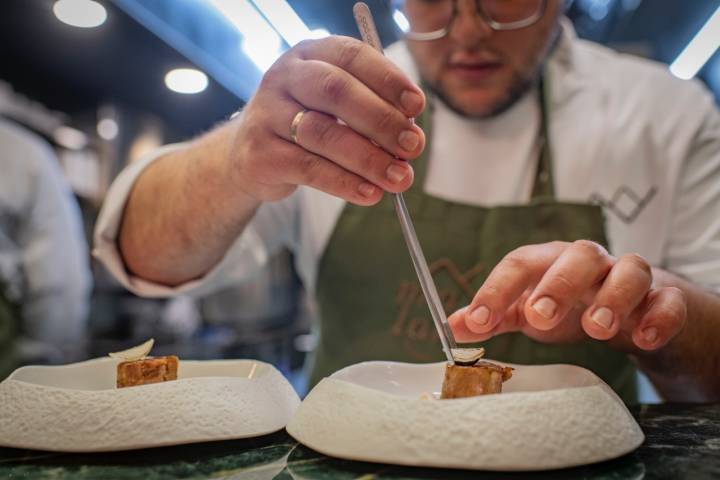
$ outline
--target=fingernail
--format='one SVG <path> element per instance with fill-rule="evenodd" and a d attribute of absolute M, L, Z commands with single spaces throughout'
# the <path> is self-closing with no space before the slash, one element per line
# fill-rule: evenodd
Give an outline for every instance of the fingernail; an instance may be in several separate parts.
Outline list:
<path fill-rule="evenodd" d="M 409 172 L 407 166 L 403 166 L 394 164 L 391 164 L 386 171 L 386 175 L 389 181 L 393 183 L 399 183 L 407 177 Z"/>
<path fill-rule="evenodd" d="M 613 314 L 610 308 L 602 307 L 595 310 L 591 316 L 591 320 L 599 326 L 605 329 L 609 330 L 613 323 Z"/>
<path fill-rule="evenodd" d="M 649 343 L 655 343 L 658 337 L 658 331 L 656 327 L 649 327 L 642 331 L 644 339 Z"/>
<path fill-rule="evenodd" d="M 367 198 L 368 198 L 372 197 L 375 193 L 377 187 L 371 183 L 365 182 L 363 183 L 362 183 L 358 186 L 358 190 L 361 195 Z"/>
<path fill-rule="evenodd" d="M 418 134 L 412 130 L 405 130 L 399 135 L 398 140 L 399 145 L 406 151 L 414 151 L 420 142 L 420 138 Z"/>
<path fill-rule="evenodd" d="M 539 314 L 546 319 L 550 319 L 554 316 L 557 309 L 557 305 L 554 300 L 549 297 L 542 297 L 533 304 L 532 308 Z"/>
<path fill-rule="evenodd" d="M 400 102 L 405 111 L 411 113 L 409 114 L 414 114 L 420 110 L 422 106 L 423 100 L 421 95 L 411 90 L 407 90 L 402 93 L 400 98 Z"/>
<path fill-rule="evenodd" d="M 477 308 L 469 314 L 469 320 L 476 325 L 481 327 L 487 325 L 489 321 L 490 313 L 489 309 L 484 305 Z"/>

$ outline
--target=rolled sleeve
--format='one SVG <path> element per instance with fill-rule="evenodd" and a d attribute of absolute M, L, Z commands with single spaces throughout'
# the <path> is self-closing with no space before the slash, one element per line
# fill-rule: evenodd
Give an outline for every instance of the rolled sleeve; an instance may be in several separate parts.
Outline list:
<path fill-rule="evenodd" d="M 285 214 L 292 212 L 287 205 L 263 205 L 254 218 L 232 245 L 218 264 L 203 276 L 174 287 L 159 284 L 131 274 L 126 268 L 118 244 L 118 236 L 124 210 L 131 191 L 140 174 L 152 163 L 167 154 L 184 147 L 184 144 L 167 145 L 126 168 L 116 179 L 109 190 L 100 213 L 94 234 L 94 247 L 93 254 L 124 287 L 137 295 L 147 297 L 167 297 L 181 294 L 202 295 L 230 284 L 241 282 L 250 278 L 264 267 L 269 257 L 280 245 L 287 244 L 288 240 L 283 233 L 289 230 L 283 226 L 291 223 Z"/>

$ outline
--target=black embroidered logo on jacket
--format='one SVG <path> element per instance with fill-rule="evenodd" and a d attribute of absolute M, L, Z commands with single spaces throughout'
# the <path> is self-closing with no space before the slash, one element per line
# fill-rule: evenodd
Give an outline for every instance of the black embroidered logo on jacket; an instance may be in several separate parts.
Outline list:
<path fill-rule="evenodd" d="M 624 185 L 618 188 L 610 200 L 605 199 L 601 194 L 593 193 L 590 197 L 590 202 L 600 205 L 613 213 L 624 222 L 628 224 L 634 222 L 645 207 L 654 197 L 657 192 L 657 187 L 652 186 L 644 196 L 639 195 L 629 187 Z"/>

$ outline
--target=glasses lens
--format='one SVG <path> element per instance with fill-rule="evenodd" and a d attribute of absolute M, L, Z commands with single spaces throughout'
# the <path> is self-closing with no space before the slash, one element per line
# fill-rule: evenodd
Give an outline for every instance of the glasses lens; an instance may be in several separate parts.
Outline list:
<path fill-rule="evenodd" d="M 490 19 L 499 24 L 510 24 L 527 20 L 538 16 L 541 12 L 543 0 L 480 0 L 479 3 L 485 14 Z"/>
<path fill-rule="evenodd" d="M 433 32 L 445 29 L 452 20 L 453 12 L 453 0 L 405 0 L 401 3 L 402 10 L 409 22 L 411 32 L 426 33 Z"/>

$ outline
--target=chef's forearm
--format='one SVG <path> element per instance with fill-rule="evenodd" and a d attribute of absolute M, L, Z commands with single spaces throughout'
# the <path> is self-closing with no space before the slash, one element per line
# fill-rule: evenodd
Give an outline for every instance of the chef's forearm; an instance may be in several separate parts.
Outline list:
<path fill-rule="evenodd" d="M 717 344 L 720 337 L 720 297 L 672 274 L 662 271 L 655 271 L 654 275 L 658 284 L 665 286 L 674 286 L 683 290 L 687 299 L 687 318 L 685 327 L 678 336 L 659 351 L 633 356 L 639 366 L 648 376 L 663 398 L 670 401 L 691 401 L 704 402 L 720 400 L 720 349 Z"/>
<path fill-rule="evenodd" d="M 251 219 L 259 203 L 242 192 L 233 180 L 230 152 L 233 126 L 231 122 L 190 143 L 187 148 L 173 152 L 159 159 L 146 169 L 138 179 L 128 199 L 120 229 L 118 243 L 127 269 L 136 276 L 165 285 L 174 286 L 201 276 L 219 262 L 225 252 Z"/>

